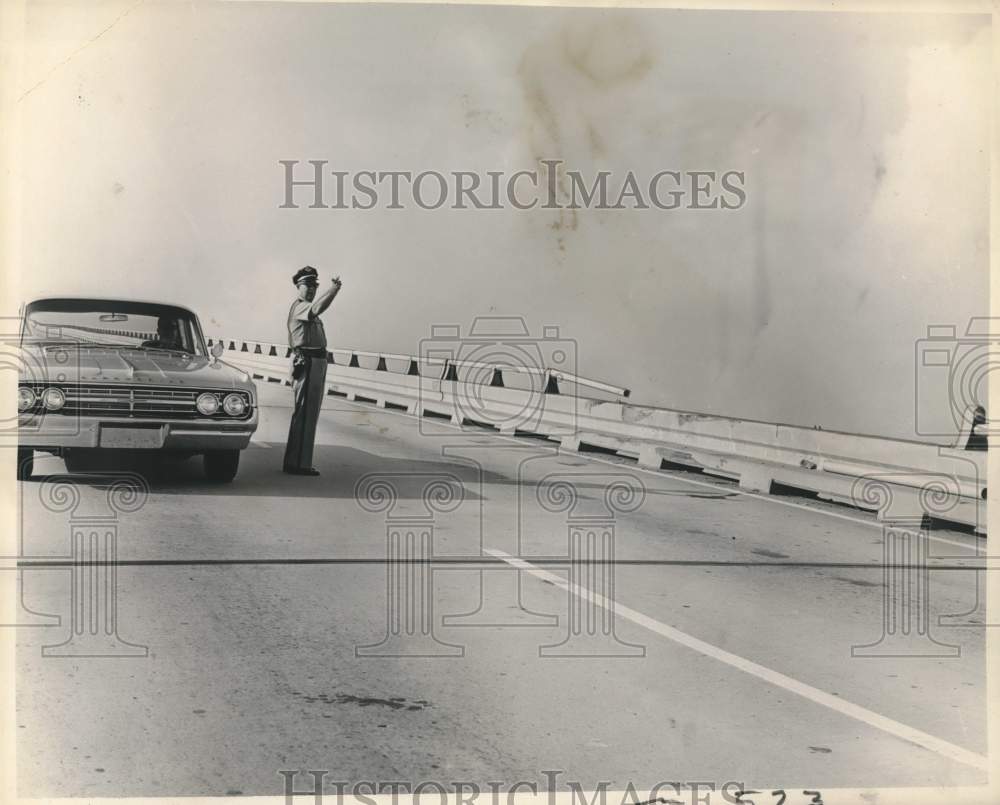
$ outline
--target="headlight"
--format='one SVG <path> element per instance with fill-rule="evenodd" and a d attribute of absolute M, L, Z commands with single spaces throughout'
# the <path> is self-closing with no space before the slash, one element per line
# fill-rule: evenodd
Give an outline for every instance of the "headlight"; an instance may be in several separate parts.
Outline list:
<path fill-rule="evenodd" d="M 239 416 L 243 414 L 246 408 L 246 404 L 242 396 L 237 394 L 229 394 L 224 398 L 223 407 L 225 413 L 231 416 Z"/>
<path fill-rule="evenodd" d="M 65 405 L 65 396 L 61 389 L 50 387 L 43 391 L 41 397 L 43 406 L 50 411 L 58 411 Z"/>
<path fill-rule="evenodd" d="M 219 403 L 218 399 L 215 395 L 208 393 L 203 393 L 196 399 L 196 407 L 201 414 L 208 416 L 215 414 L 219 408 Z"/>
<path fill-rule="evenodd" d="M 18 390 L 18 408 L 19 412 L 23 412 L 32 408 L 35 404 L 36 400 L 36 396 L 34 392 L 30 387 L 20 386 Z"/>

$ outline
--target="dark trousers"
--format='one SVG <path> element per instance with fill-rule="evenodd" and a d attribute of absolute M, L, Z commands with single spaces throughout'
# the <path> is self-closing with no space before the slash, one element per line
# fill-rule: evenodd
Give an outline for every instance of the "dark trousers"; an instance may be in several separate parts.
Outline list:
<path fill-rule="evenodd" d="M 327 370 L 327 360 L 324 353 L 323 357 L 304 356 L 304 370 L 293 381 L 294 405 L 284 459 L 284 469 L 307 469 L 312 467 L 314 442 L 320 409 L 326 392 L 325 381 Z"/>

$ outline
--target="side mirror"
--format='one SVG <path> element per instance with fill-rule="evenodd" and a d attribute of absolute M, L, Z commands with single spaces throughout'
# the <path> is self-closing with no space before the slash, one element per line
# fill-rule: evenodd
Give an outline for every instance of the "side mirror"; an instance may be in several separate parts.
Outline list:
<path fill-rule="evenodd" d="M 224 344 L 220 341 L 216 341 L 213 345 L 211 349 L 211 354 L 214 358 L 218 359 L 222 355 L 224 351 Z"/>

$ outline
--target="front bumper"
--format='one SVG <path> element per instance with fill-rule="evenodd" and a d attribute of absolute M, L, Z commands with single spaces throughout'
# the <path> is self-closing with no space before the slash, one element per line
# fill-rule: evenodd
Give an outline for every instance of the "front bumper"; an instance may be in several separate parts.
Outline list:
<path fill-rule="evenodd" d="M 159 420 L 50 414 L 19 416 L 18 446 L 44 450 L 67 448 L 91 448 L 114 449 L 130 448 L 195 451 L 234 449 L 246 449 L 257 427 L 258 413 L 255 407 L 249 419 L 233 422 L 194 419 L 174 420 Z M 133 444 L 119 435 L 129 430 L 141 431 L 142 442 Z M 109 438 L 112 430 L 117 438 Z"/>

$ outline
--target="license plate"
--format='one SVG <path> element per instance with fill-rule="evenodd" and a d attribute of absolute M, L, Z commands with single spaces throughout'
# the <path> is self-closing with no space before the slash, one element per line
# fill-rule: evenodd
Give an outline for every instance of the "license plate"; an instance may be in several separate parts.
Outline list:
<path fill-rule="evenodd" d="M 111 448 L 127 448 L 140 449 L 161 448 L 163 444 L 163 432 L 161 427 L 151 428 L 111 427 L 105 426 L 101 428 L 100 441 L 100 446 Z"/>

